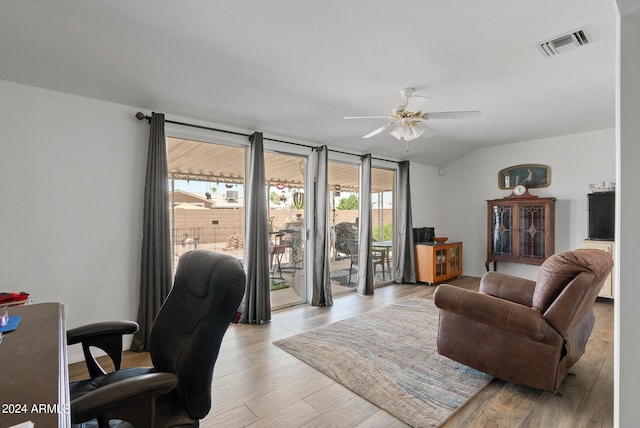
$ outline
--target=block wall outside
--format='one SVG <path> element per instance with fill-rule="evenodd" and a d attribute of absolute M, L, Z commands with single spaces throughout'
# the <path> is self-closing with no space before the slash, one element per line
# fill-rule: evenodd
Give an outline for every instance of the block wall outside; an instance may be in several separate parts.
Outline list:
<path fill-rule="evenodd" d="M 244 222 L 245 208 L 185 209 L 175 209 L 172 215 L 174 235 L 174 242 L 178 243 L 186 239 L 197 239 L 199 243 L 227 243 L 234 235 L 244 235 Z M 295 222 L 298 214 L 303 216 L 303 210 L 284 208 L 286 209 L 270 209 L 270 215 L 273 219 L 274 230 L 286 228 L 288 223 Z M 354 222 L 358 215 L 358 210 L 336 210 L 335 214 L 330 212 L 330 221 L 332 225 L 344 222 Z M 384 209 L 382 213 L 384 224 L 392 224 L 392 209 Z M 372 213 L 372 220 L 373 228 L 377 228 L 379 212 L 375 210 Z"/>

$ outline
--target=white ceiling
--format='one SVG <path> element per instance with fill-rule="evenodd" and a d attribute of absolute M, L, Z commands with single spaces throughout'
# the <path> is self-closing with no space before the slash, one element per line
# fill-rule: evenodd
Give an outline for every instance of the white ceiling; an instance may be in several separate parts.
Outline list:
<path fill-rule="evenodd" d="M 265 133 L 266 137 L 300 140 L 354 153 L 372 153 L 376 156 L 440 166 L 476 148 L 614 127 L 615 51 L 615 4 L 613 0 L 548 0 L 526 1 L 488 0 L 208 0 L 24 0 L 3 2 L 0 12 L 0 79 L 111 101 L 179 116 Z M 481 110 L 480 119 L 431 121 L 429 125 L 439 133 L 434 137 L 412 141 L 407 154 L 404 145 L 386 133 L 365 140 L 359 137 L 387 122 L 378 120 L 343 121 L 343 115 L 385 115 L 401 103 L 400 88 L 415 87 L 418 93 L 431 97 L 421 107 L 426 111 Z M 536 43 L 587 25 L 594 43 L 547 59 L 536 49 Z"/>

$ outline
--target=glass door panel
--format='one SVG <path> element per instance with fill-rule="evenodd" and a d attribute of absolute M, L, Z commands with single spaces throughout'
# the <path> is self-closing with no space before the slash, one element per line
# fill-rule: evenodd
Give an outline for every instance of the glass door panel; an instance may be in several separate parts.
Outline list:
<path fill-rule="evenodd" d="M 330 271 L 332 294 L 337 295 L 355 290 L 357 283 L 358 268 L 359 188 L 359 165 L 329 161 L 328 166 L 329 200 L 330 214 Z"/>
<path fill-rule="evenodd" d="M 459 248 L 457 247 L 451 247 L 449 253 L 449 259 L 450 267 L 452 272 L 459 271 L 461 267 L 460 264 L 460 259 Z"/>
<path fill-rule="evenodd" d="M 436 249 L 436 256 L 435 260 L 436 266 L 436 276 L 446 275 L 448 272 L 448 267 L 447 262 L 448 258 L 447 255 L 447 251 L 446 247 L 441 249 Z"/>
<path fill-rule="evenodd" d="M 179 257 L 186 252 L 200 248 L 227 253 L 242 261 L 244 249 L 244 197 L 245 149 L 241 148 L 168 137 L 167 143 L 173 263 L 174 272 Z"/>
<path fill-rule="evenodd" d="M 512 252 L 511 244 L 512 240 L 511 212 L 512 208 L 509 206 L 501 206 L 497 205 L 493 207 L 493 226 L 492 230 L 493 236 L 493 253 L 497 255 L 510 255 Z"/>
<path fill-rule="evenodd" d="M 267 183 L 268 207 L 268 214 L 271 303 L 272 308 L 276 309 L 307 302 L 306 289 L 305 251 L 306 243 L 305 208 L 305 185 L 304 174 L 306 163 L 306 157 L 287 154 L 265 152 L 265 172 Z"/>
<path fill-rule="evenodd" d="M 545 239 L 544 220 L 544 207 L 531 205 L 529 206 L 520 206 L 520 257 L 544 258 Z"/>
<path fill-rule="evenodd" d="M 380 284 L 389 282 L 393 280 L 393 248 L 394 226 L 394 210 L 395 170 L 384 169 L 380 168 L 372 168 L 372 192 L 371 197 L 372 205 L 371 209 L 372 217 L 372 249 L 374 276 L 374 284 Z"/>

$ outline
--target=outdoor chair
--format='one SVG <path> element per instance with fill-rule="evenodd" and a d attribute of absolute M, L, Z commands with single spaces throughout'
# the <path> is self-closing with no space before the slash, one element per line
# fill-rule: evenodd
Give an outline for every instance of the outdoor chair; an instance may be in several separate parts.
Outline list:
<path fill-rule="evenodd" d="M 350 258 L 350 262 L 348 283 L 351 284 L 352 270 L 354 266 L 357 267 L 359 262 L 359 250 L 358 239 L 348 239 L 347 242 L 347 253 Z M 377 266 L 381 266 L 382 270 L 383 282 L 385 277 L 385 258 L 383 252 L 379 250 L 374 250 L 370 249 L 372 256 L 372 260 L 373 274 L 375 275 Z"/>

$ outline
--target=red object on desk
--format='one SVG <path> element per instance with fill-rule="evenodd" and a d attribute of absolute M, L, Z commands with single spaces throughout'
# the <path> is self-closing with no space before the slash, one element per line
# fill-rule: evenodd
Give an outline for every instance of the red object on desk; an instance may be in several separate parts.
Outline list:
<path fill-rule="evenodd" d="M 0 292 L 0 306 L 2 305 L 11 304 L 19 302 L 26 301 L 29 297 L 29 293 L 23 292 Z"/>

